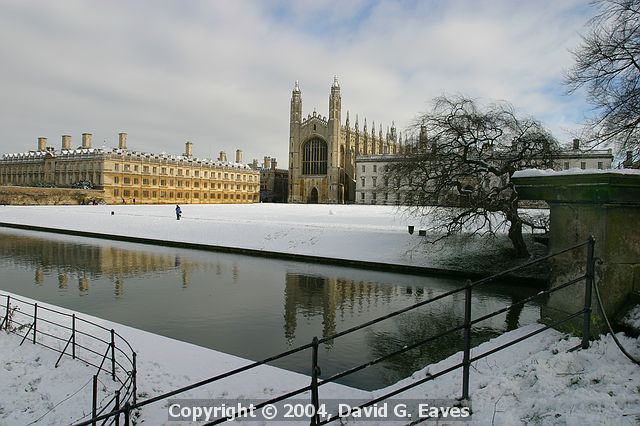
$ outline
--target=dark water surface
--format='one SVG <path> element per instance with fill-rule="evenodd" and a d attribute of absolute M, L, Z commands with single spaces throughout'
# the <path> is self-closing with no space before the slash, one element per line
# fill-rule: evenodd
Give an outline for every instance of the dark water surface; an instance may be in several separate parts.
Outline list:
<path fill-rule="evenodd" d="M 166 336 L 253 360 L 258 360 L 310 342 L 314 336 L 324 337 L 462 286 L 462 279 L 419 276 L 220 253 L 146 245 L 0 228 L 0 289 Z M 324 378 L 461 323 L 464 316 L 464 293 L 452 296 L 320 346 L 319 360 Z M 341 383 L 364 389 L 376 389 L 395 382 L 429 363 L 440 360 L 462 349 L 462 332 L 341 379 Z M 474 289 L 473 318 L 477 317 L 534 294 L 535 290 L 499 284 Z M 477 324 L 473 330 L 474 345 L 518 326 L 535 322 L 539 316 L 539 306 L 527 303 L 523 308 Z M 312 353 L 308 349 L 272 364 L 308 375 Z"/>

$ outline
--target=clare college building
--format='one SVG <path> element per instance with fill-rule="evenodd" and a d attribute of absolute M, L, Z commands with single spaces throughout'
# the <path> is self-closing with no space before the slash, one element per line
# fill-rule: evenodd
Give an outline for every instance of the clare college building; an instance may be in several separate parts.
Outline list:
<path fill-rule="evenodd" d="M 236 150 L 235 161 L 228 161 L 225 153 L 221 151 L 218 160 L 195 158 L 192 154 L 192 143 L 187 141 L 184 154 L 175 156 L 163 153 L 155 154 L 132 151 L 127 148 L 127 133 L 120 133 L 118 148 L 92 148 L 92 134 L 84 133 L 81 146 L 72 149 L 71 136 L 63 135 L 60 150 L 48 145 L 45 137 L 38 138 L 37 150 L 22 153 L 4 154 L 0 159 L 0 185 L 68 187 L 88 186 L 102 191 L 106 203 L 175 204 L 238 203 L 254 203 L 259 201 L 260 185 L 258 172 L 242 162 L 242 151 Z"/>

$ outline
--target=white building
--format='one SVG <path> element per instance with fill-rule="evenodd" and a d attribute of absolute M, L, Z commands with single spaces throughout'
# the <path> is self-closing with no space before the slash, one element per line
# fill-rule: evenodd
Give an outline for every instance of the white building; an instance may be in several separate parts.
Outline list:
<path fill-rule="evenodd" d="M 358 204 L 369 204 L 398 205 L 402 203 L 403 197 L 401 193 L 395 190 L 385 176 L 385 173 L 388 169 L 390 162 L 397 161 L 402 157 L 395 155 L 382 155 L 376 155 L 360 156 L 356 157 L 356 170 L 357 175 L 356 184 L 356 198 L 355 202 Z"/>
<path fill-rule="evenodd" d="M 562 150 L 556 161 L 556 170 L 566 170 L 574 168 L 583 169 L 611 169 L 614 157 L 611 149 L 580 149 L 580 139 L 574 139 L 570 148 Z"/>
<path fill-rule="evenodd" d="M 402 193 L 395 190 L 393 184 L 387 181 L 385 173 L 392 162 L 401 160 L 402 156 L 390 154 L 380 154 L 378 155 L 361 155 L 356 157 L 355 162 L 356 186 L 355 203 L 362 204 L 398 205 L 403 203 L 404 197 Z M 592 149 L 580 149 L 580 140 L 574 139 L 569 147 L 562 149 L 555 162 L 554 169 L 559 170 L 575 168 L 584 169 L 611 169 L 614 157 L 611 149 L 596 150 Z"/>

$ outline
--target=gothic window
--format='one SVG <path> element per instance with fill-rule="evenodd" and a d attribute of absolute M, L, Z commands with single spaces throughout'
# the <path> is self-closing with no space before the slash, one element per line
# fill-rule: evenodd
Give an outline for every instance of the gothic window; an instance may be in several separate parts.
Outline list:
<path fill-rule="evenodd" d="M 327 173 L 327 146 L 326 142 L 318 138 L 313 138 L 304 144 L 303 149 L 302 170 L 302 174 L 307 175 L 323 175 Z"/>

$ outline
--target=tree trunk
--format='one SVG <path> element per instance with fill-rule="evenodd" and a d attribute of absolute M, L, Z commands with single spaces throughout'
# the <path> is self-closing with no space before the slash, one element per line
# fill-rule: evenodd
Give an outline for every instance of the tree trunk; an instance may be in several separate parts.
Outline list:
<path fill-rule="evenodd" d="M 530 254 L 524 240 L 522 233 L 522 223 L 519 219 L 511 220 L 511 225 L 508 231 L 508 235 L 514 247 L 515 251 L 515 256 L 518 258 L 524 258 L 529 257 Z"/>

